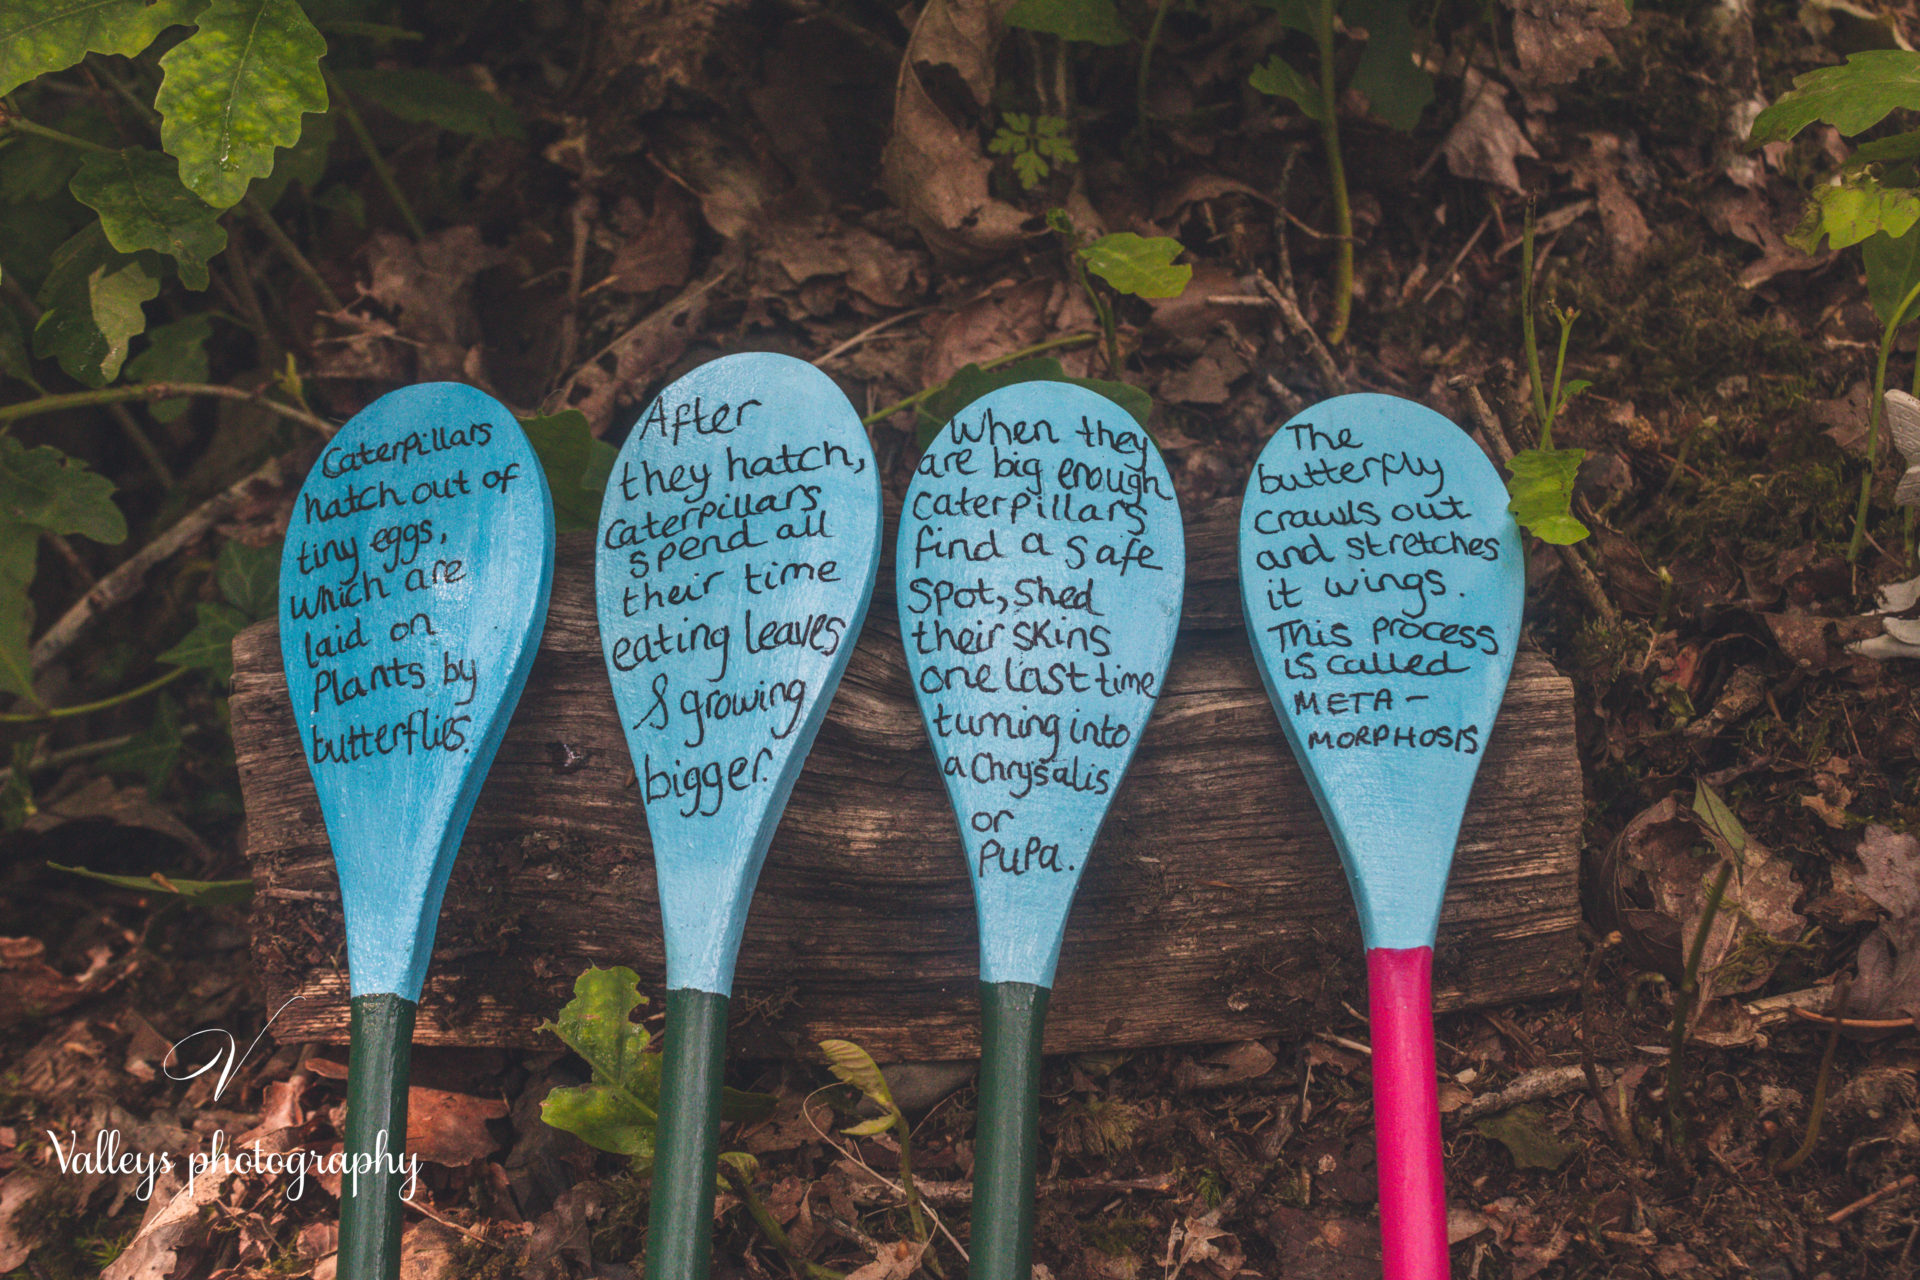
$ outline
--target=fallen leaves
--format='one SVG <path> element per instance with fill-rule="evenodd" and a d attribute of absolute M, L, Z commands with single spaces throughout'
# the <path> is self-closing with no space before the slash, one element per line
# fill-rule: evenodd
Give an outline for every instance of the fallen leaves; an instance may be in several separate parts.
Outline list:
<path fill-rule="evenodd" d="M 1442 143 L 1441 151 L 1453 176 L 1487 182 L 1516 193 L 1525 193 L 1516 163 L 1519 158 L 1538 159 L 1538 153 L 1506 108 L 1507 88 L 1470 68 L 1464 78 L 1461 115 Z"/>

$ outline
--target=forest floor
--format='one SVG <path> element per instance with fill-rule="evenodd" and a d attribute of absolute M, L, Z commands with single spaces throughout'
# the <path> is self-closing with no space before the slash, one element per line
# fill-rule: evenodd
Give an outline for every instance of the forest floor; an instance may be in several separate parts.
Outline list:
<path fill-rule="evenodd" d="M 1562 41 L 1516 42 L 1507 13 L 1433 24 L 1437 99 L 1404 133 L 1345 99 L 1340 120 L 1356 240 L 1353 326 L 1325 361 L 1273 308 L 1278 293 L 1322 336 L 1332 328 L 1333 214 L 1319 129 L 1246 75 L 1290 35 L 1262 8 L 1173 6 L 1138 101 L 1138 44 L 1110 49 L 1015 32 L 988 58 L 964 38 L 979 5 L 933 3 L 915 27 L 879 4 L 606 2 L 576 24 L 567 5 L 416 4 L 400 22 L 430 34 L 371 54 L 471 77 L 519 114 L 523 135 L 468 140 L 369 107 L 366 122 L 429 230 L 414 240 L 344 132 L 288 223 L 340 311 L 254 237 L 230 298 L 259 317 L 216 330 L 212 378 L 255 387 L 293 366 L 315 411 L 337 421 L 408 380 L 473 380 L 523 412 L 576 408 L 613 442 L 658 388 L 702 359 L 750 348 L 817 358 L 866 413 L 944 383 L 959 369 L 1097 326 L 1045 210 L 1061 206 L 1079 228 L 1176 236 L 1195 275 L 1177 300 L 1118 299 L 1119 369 L 1096 341 L 1056 348 L 1066 372 L 1141 386 L 1184 505 L 1240 493 L 1260 445 L 1299 407 L 1344 389 L 1399 393 L 1518 448 L 1536 436 L 1519 311 L 1522 227 L 1534 206 L 1539 298 L 1575 311 L 1567 369 L 1593 385 L 1566 407 L 1553 442 L 1586 450 L 1577 508 L 1594 532 L 1569 555 L 1534 544 L 1527 635 L 1573 681 L 1588 817 L 1582 837 L 1589 960 L 1579 992 L 1438 1020 L 1456 1277 L 1869 1277 L 1920 1273 L 1920 1042 L 1920 720 L 1913 666 L 1848 650 L 1879 631 L 1873 592 L 1915 573 L 1910 514 L 1890 502 L 1899 464 L 1882 444 L 1865 554 L 1848 563 L 1878 326 L 1854 252 L 1806 254 L 1785 244 L 1830 137 L 1749 152 L 1730 119 L 1852 47 L 1860 20 L 1777 0 L 1741 6 L 1557 4 Z M 214 1179 L 159 1212 L 136 1195 L 141 1175 L 59 1176 L 48 1136 L 117 1128 L 128 1151 L 188 1150 L 213 1130 L 327 1149 L 343 1114 L 342 1049 L 249 1042 L 269 1016 L 249 970 L 246 908 L 98 885 L 47 866 L 241 879 L 243 830 L 221 685 L 190 682 L 151 702 L 76 718 L 16 751 L 0 871 L 0 1276 L 330 1276 L 338 1180 L 291 1199 L 270 1179 Z M 1045 1073 L 1038 1259 L 1057 1280 L 1364 1278 L 1380 1269 L 1366 1027 L 1354 1017 L 1312 1038 L 1050 1058 Z M 408 1276 L 633 1276 L 645 1233 L 645 1177 L 539 1121 L 539 1099 L 581 1070 L 556 1050 L 420 1050 L 414 1084 L 436 1090 L 423 1215 L 409 1216 Z M 869 1280 L 965 1267 L 946 1236 L 921 1253 L 904 1209 L 869 1172 L 898 1176 L 893 1139 L 841 1137 L 857 1100 L 815 1061 L 733 1062 L 730 1083 L 776 1096 L 776 1114 L 727 1137 L 759 1160 L 753 1186 L 807 1261 Z M 180 485 L 155 485 L 97 409 L 36 421 L 117 481 L 132 525 L 153 530 L 310 435 L 225 401 L 153 428 Z M 169 564 L 62 664 L 74 688 L 93 688 L 209 595 L 216 540 Z M 973 1086 L 924 1068 L 901 1077 L 927 1204 L 964 1239 Z M 985 143 L 1007 111 L 1067 119 L 1076 154 L 1027 190 Z M 1739 872 L 1708 940 L 1680 1073 L 1671 1066 L 1676 997 L 1710 869 L 1724 856 Z M 778 1278 L 792 1270 L 728 1193 L 716 1229 L 717 1274 Z M 305 461 L 222 516 L 219 536 L 258 547 L 281 529 Z M 162 1067 L 174 1040 L 212 1026 L 239 1036 L 238 1067 L 179 1084 Z M 45 555 L 35 603 L 53 619 L 113 560 L 92 546 L 72 565 Z M 910 409 L 873 428 L 891 486 L 903 489 L 918 447 Z M 1893 358 L 1895 386 L 1912 367 L 1911 330 Z M 1548 367 L 1559 328 L 1540 310 Z"/>

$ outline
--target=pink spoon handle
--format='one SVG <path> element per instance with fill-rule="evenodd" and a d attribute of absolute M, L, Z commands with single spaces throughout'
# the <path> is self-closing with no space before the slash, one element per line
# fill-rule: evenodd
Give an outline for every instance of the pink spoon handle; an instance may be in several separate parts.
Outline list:
<path fill-rule="evenodd" d="M 1374 950 L 1367 951 L 1376 1126 L 1377 1164 L 1385 1280 L 1447 1280 L 1449 1269 L 1431 1001 L 1431 947 Z"/>

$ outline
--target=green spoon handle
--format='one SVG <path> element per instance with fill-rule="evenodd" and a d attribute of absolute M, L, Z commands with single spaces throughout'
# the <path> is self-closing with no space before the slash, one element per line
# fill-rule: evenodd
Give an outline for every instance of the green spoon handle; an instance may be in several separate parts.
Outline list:
<path fill-rule="evenodd" d="M 981 983 L 982 1049 L 974 1160 L 969 1273 L 971 1280 L 1030 1280 L 1035 1213 L 1041 1045 L 1050 990 L 1027 982 Z"/>
<path fill-rule="evenodd" d="M 711 1229 L 718 1174 L 719 1134 L 728 997 L 686 988 L 667 992 L 663 1076 L 657 1127 L 645 1269 L 646 1280 L 706 1280 L 709 1273 Z"/>
<path fill-rule="evenodd" d="M 391 993 L 356 996 L 350 1002 L 350 1052 L 345 1147 L 351 1161 L 369 1160 L 372 1168 L 356 1171 L 351 1165 L 343 1178 L 337 1276 L 341 1280 L 391 1280 L 398 1276 L 403 1222 L 400 1194 L 408 1175 L 404 1166 L 410 1055 L 417 1005 L 412 1001 Z"/>

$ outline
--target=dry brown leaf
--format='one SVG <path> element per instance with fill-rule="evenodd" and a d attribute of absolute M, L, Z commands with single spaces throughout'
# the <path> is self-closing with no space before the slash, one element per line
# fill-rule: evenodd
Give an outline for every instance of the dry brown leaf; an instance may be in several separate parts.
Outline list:
<path fill-rule="evenodd" d="M 409 1088 L 406 1149 L 424 1160 L 459 1168 L 494 1152 L 500 1144 L 487 1129 L 487 1121 L 506 1118 L 509 1108 L 505 1101 L 416 1086 Z"/>
<path fill-rule="evenodd" d="M 1450 172 L 1453 176 L 1489 182 L 1520 194 L 1525 192 L 1515 163 L 1519 157 L 1537 158 L 1537 152 L 1505 107 L 1506 88 L 1469 68 L 1464 80 L 1462 114 L 1441 145 Z"/>
<path fill-rule="evenodd" d="M 144 787 L 133 786 L 118 788 L 106 777 L 93 780 L 79 790 L 46 805 L 24 823 L 24 829 L 37 833 L 51 831 L 71 821 L 107 821 L 120 826 L 141 828 L 159 833 L 178 841 L 197 857 L 210 860 L 213 854 L 201 838 L 171 813 L 154 802 Z"/>
<path fill-rule="evenodd" d="M 1273 1053 L 1257 1041 L 1250 1040 L 1215 1048 L 1206 1054 L 1182 1061 L 1176 1069 L 1176 1085 L 1183 1089 L 1224 1087 L 1260 1077 L 1272 1069 L 1277 1060 Z"/>
<path fill-rule="evenodd" d="M 626 293 L 645 293 L 663 288 L 678 288 L 690 278 L 695 242 L 688 197 L 676 186 L 667 182 L 656 191 L 650 213 L 642 214 L 637 201 L 624 196 L 614 213 L 613 222 L 617 237 L 617 248 L 607 276 L 587 291 L 609 288 Z"/>
<path fill-rule="evenodd" d="M 39 939 L 0 937 L 0 1029 L 19 1022 L 59 1012 L 78 1002 L 87 992 L 80 982 L 59 972 L 44 960 L 45 946 Z"/>
<path fill-rule="evenodd" d="M 925 63 L 950 68 L 968 88 L 977 107 L 985 105 L 992 87 L 992 54 L 1001 33 L 1000 19 L 1013 0 L 930 0 L 916 23 L 896 83 L 892 130 L 882 155 L 881 185 L 938 255 L 963 258 L 986 257 L 1012 248 L 1023 239 L 1026 213 L 988 194 L 990 163 L 973 128 L 954 122 L 929 93 L 918 68 Z"/>
<path fill-rule="evenodd" d="M 732 11 L 746 8 L 744 0 L 611 0 L 589 47 L 593 55 L 594 87 L 603 91 L 618 80 L 632 88 L 622 107 L 635 116 L 660 109 L 674 88 L 704 88 L 703 68 L 715 49 L 721 23 Z"/>
<path fill-rule="evenodd" d="M 1614 50 L 1605 32 L 1627 28 L 1632 16 L 1622 0 L 1507 0 L 1514 12 L 1513 41 L 1521 70 L 1532 85 L 1545 87 L 1569 83 L 1600 59 L 1613 56 Z"/>
<path fill-rule="evenodd" d="M 47 1182 L 38 1172 L 27 1168 L 16 1168 L 0 1181 L 0 1274 L 10 1273 L 24 1264 L 29 1254 L 39 1241 L 22 1233 L 18 1220 L 23 1210 L 47 1188 Z"/>
<path fill-rule="evenodd" d="M 462 225 L 443 229 L 418 242 L 388 231 L 375 230 L 367 251 L 370 278 L 364 292 L 391 312 L 401 337 L 416 348 L 416 376 L 419 380 L 472 379 L 468 352 L 480 342 L 481 330 L 473 302 L 472 283 L 476 274 L 503 261 L 503 253 L 484 244 L 477 227 Z"/>
<path fill-rule="evenodd" d="M 1584 135 L 1588 146 L 1585 154 L 1572 165 L 1574 185 L 1594 194 L 1616 268 L 1630 268 L 1644 254 L 1652 239 L 1652 233 L 1637 203 L 1628 192 L 1620 175 L 1623 145 L 1616 135 L 1599 132 Z"/>

